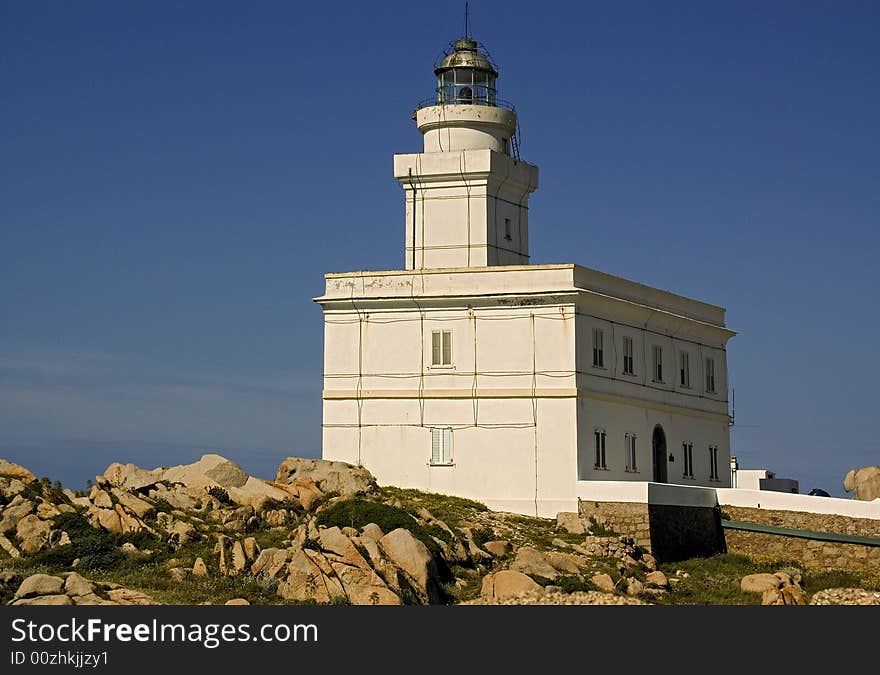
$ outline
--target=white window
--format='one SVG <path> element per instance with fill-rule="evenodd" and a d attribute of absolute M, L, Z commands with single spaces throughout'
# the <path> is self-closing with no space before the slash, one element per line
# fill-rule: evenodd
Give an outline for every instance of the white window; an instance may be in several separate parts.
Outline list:
<path fill-rule="evenodd" d="M 653 345 L 653 379 L 657 382 L 663 382 L 662 349 L 660 345 Z"/>
<path fill-rule="evenodd" d="M 604 367 L 604 356 L 603 345 L 604 339 L 603 330 L 600 328 L 593 328 L 593 367 Z"/>
<path fill-rule="evenodd" d="M 636 444 L 637 434 L 625 434 L 625 442 L 624 446 L 626 458 L 626 471 L 631 472 L 637 472 L 637 463 L 636 458 L 637 454 L 636 449 Z"/>
<path fill-rule="evenodd" d="M 452 364 L 451 358 L 452 348 L 452 344 L 451 331 L 432 331 L 432 366 L 448 366 Z"/>
<path fill-rule="evenodd" d="M 629 375 L 634 375 L 633 341 L 631 337 L 625 336 L 623 338 L 623 373 Z"/>
<path fill-rule="evenodd" d="M 512 240 L 511 223 L 511 218 L 504 218 L 504 239 L 509 241 Z"/>
<path fill-rule="evenodd" d="M 706 358 L 706 391 L 709 393 L 715 393 L 715 373 L 714 358 Z"/>
<path fill-rule="evenodd" d="M 606 433 L 604 429 L 596 429 L 594 432 L 595 454 L 595 468 L 600 469 L 606 469 Z"/>
<path fill-rule="evenodd" d="M 432 428 L 431 431 L 432 444 L 430 465 L 452 465 L 452 428 Z"/>
<path fill-rule="evenodd" d="M 693 443 L 689 442 L 682 443 L 684 459 L 684 468 L 683 477 L 688 478 L 694 478 L 693 469 Z"/>
<path fill-rule="evenodd" d="M 718 446 L 709 446 L 710 472 L 710 479 L 715 481 L 719 480 L 718 473 Z"/>
<path fill-rule="evenodd" d="M 685 351 L 680 351 L 680 385 L 683 387 L 690 388 L 689 356 L 689 353 Z"/>

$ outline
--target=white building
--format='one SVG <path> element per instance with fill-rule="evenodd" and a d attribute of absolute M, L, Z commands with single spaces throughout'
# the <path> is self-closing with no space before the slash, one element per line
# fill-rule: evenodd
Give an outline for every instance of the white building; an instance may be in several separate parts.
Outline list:
<path fill-rule="evenodd" d="M 394 155 L 394 173 L 404 189 L 406 205 L 404 270 L 326 274 L 326 292 L 316 300 L 324 310 L 323 458 L 367 466 L 381 483 L 476 498 L 492 508 L 547 516 L 575 508 L 585 481 L 637 481 L 727 488 L 730 483 L 726 343 L 735 334 L 725 326 L 724 309 L 573 264 L 529 265 L 528 197 L 538 187 L 538 169 L 518 158 L 516 112 L 495 96 L 496 68 L 473 39 L 463 37 L 437 68 L 437 96 L 413 114 L 425 145 L 422 153 Z"/>

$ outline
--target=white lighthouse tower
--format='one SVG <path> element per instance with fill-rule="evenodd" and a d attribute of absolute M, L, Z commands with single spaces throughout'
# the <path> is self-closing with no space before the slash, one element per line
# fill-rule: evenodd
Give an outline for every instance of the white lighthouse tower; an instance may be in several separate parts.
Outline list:
<path fill-rule="evenodd" d="M 528 264 L 528 197 L 538 186 L 538 169 L 519 160 L 517 144 L 517 115 L 511 105 L 496 97 L 497 68 L 475 39 L 466 37 L 455 41 L 453 48 L 434 69 L 437 80 L 436 95 L 419 106 L 413 116 L 424 139 L 424 153 L 394 155 L 394 175 L 401 183 L 406 193 L 406 269 L 451 268 L 479 266 Z"/>
<path fill-rule="evenodd" d="M 418 106 L 413 117 L 423 137 L 423 152 L 394 156 L 394 174 L 406 193 L 404 269 L 325 274 L 326 292 L 316 299 L 324 313 L 323 458 L 364 466 L 382 483 L 478 499 L 495 509 L 542 515 L 576 510 L 580 499 L 627 495 L 651 482 L 711 487 L 728 485 L 729 441 L 725 344 L 734 333 L 725 327 L 724 309 L 570 263 L 533 265 L 529 258 L 529 195 L 538 187 L 538 168 L 519 159 L 516 111 L 496 95 L 497 67 L 474 38 L 459 38 L 436 67 L 436 95 Z"/>

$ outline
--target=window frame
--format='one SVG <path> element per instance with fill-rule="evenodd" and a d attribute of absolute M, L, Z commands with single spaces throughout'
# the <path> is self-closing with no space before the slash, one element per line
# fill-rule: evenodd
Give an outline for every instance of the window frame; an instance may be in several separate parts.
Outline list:
<path fill-rule="evenodd" d="M 429 459 L 429 466 L 454 466 L 453 453 L 453 427 L 431 427 L 431 453 Z M 435 447 L 439 447 L 439 451 L 436 455 L 437 459 L 435 461 Z"/>
<path fill-rule="evenodd" d="M 450 368 L 454 367 L 453 363 L 452 340 L 452 331 L 448 330 L 432 330 L 431 335 L 431 368 Z M 438 340 L 438 344 L 434 343 Z M 439 356 L 439 360 L 435 359 Z"/>
<path fill-rule="evenodd" d="M 604 428 L 594 428 L 594 444 L 595 460 L 594 469 L 599 470 L 608 470 L 607 466 L 606 443 L 606 432 Z"/>
<path fill-rule="evenodd" d="M 624 335 L 622 338 L 623 364 L 623 375 L 635 376 L 634 365 L 634 342 L 631 336 Z"/>
<path fill-rule="evenodd" d="M 682 478 L 694 479 L 693 454 L 693 443 L 689 441 L 682 441 L 683 455 L 683 473 Z"/>
<path fill-rule="evenodd" d="M 626 433 L 624 446 L 625 452 L 626 466 L 625 471 L 629 473 L 638 473 L 637 460 L 637 449 L 636 442 L 639 434 Z"/>
<path fill-rule="evenodd" d="M 652 372 L 652 381 L 658 383 L 666 383 L 663 379 L 663 358 L 662 360 L 663 351 L 662 346 L 658 344 L 652 344 L 652 351 L 653 365 Z"/>
<path fill-rule="evenodd" d="M 691 388 L 690 381 L 689 352 L 685 350 L 680 350 L 679 354 L 680 376 L 680 386 L 684 388 Z"/>
<path fill-rule="evenodd" d="M 705 389 L 707 393 L 713 394 L 717 393 L 716 389 L 715 368 L 715 359 L 712 357 L 706 357 L 705 361 L 706 375 Z"/>
<path fill-rule="evenodd" d="M 594 368 L 600 368 L 604 369 L 604 330 L 600 327 L 596 327 L 594 326 L 592 330 L 592 362 Z"/>
<path fill-rule="evenodd" d="M 709 445 L 710 470 L 709 481 L 720 481 L 718 469 L 718 445 Z"/>

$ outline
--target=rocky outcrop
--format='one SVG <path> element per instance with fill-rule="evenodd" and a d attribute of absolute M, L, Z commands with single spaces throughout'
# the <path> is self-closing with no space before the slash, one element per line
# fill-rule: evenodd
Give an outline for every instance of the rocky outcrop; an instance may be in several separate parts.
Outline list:
<path fill-rule="evenodd" d="M 541 591 L 541 586 L 525 574 L 510 569 L 486 575 L 482 580 L 481 598 L 487 602 L 507 600 L 534 591 Z"/>
<path fill-rule="evenodd" d="M 24 579 L 20 584 L 10 604 L 18 606 L 31 605 L 153 605 L 159 604 L 146 594 L 117 586 L 113 584 L 103 584 L 90 581 L 75 572 L 69 572 L 59 576 L 35 574 Z"/>
<path fill-rule="evenodd" d="M 747 575 L 741 579 L 740 587 L 743 592 L 760 593 L 762 597 L 762 605 L 803 605 L 807 603 L 801 584 L 801 574 L 795 571 L 793 576 L 785 571 L 779 571 L 773 574 L 765 573 Z"/>
<path fill-rule="evenodd" d="M 36 480 L 36 476 L 26 468 L 14 463 L 8 461 L 4 459 L 0 459 L 0 476 L 16 480 L 24 484 L 28 484 Z"/>
<path fill-rule="evenodd" d="M 342 462 L 293 457 L 289 457 L 282 462 L 275 476 L 275 482 L 288 485 L 313 484 L 323 493 L 335 493 L 346 498 L 358 495 L 375 493 L 378 488 L 375 478 L 367 469 Z"/>
<path fill-rule="evenodd" d="M 880 591 L 873 591 L 860 588 L 830 588 L 818 592 L 813 595 L 810 601 L 809 605 L 865 605 L 876 606 L 880 605 Z"/>
<path fill-rule="evenodd" d="M 845 491 L 849 492 L 853 492 L 853 499 L 865 501 L 871 501 L 876 499 L 880 499 L 880 467 L 876 466 L 871 466 L 849 471 L 845 477 L 843 485 Z"/>

